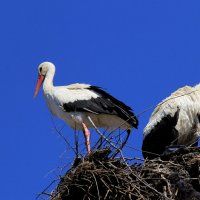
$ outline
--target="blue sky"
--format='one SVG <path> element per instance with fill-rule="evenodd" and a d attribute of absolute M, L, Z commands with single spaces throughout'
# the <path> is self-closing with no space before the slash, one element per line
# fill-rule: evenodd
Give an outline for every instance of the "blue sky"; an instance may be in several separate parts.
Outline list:
<path fill-rule="evenodd" d="M 78 82 L 96 85 L 103 87 L 114 96 L 131 106 L 136 114 L 140 113 L 159 102 L 173 91 L 180 87 L 199 83 L 200 77 L 200 1 L 185 1 L 133 0 L 121 1 L 117 0 L 107 1 L 71 1 L 61 0 L 57 1 L 47 0 L 40 0 L 30 1 L 20 0 L 18 1 L 7 1 L 1 2 L 0 11 L 0 47 L 1 63 L 0 67 L 1 81 L 0 88 L 1 94 L 1 127 L 0 153 L 1 161 L 0 167 L 1 187 L 1 199 L 11 200 L 15 199 L 19 200 L 35 199 L 37 193 L 41 192 L 58 174 L 57 169 L 67 165 L 73 156 L 62 139 L 55 133 L 52 117 L 48 111 L 41 92 L 33 100 L 33 95 L 37 77 L 37 66 L 44 61 L 53 61 L 57 68 L 54 85 L 65 85 Z M 142 141 L 142 133 L 152 111 L 152 109 L 140 116 L 139 130 L 133 130 L 129 143 L 133 147 L 140 150 Z M 141 157 L 141 152 L 132 150 L 128 151 L 129 157 Z M 66 137 L 73 135 L 73 131 L 67 125 L 64 130 Z M 59 120 L 53 119 L 58 126 L 62 124 Z"/>

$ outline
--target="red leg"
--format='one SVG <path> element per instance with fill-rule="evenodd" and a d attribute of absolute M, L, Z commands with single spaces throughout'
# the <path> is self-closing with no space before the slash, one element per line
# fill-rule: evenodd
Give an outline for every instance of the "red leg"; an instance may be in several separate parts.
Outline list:
<path fill-rule="evenodd" d="M 85 143 L 87 148 L 88 156 L 90 153 L 90 132 L 86 125 L 83 123 L 82 124 L 84 130 L 83 131 L 85 139 Z"/>

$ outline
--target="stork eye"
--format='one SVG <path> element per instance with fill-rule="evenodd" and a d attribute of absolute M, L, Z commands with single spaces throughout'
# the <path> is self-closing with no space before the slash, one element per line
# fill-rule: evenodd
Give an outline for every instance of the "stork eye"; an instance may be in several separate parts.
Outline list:
<path fill-rule="evenodd" d="M 42 70 L 42 67 L 40 67 L 39 70 L 40 74 Z"/>

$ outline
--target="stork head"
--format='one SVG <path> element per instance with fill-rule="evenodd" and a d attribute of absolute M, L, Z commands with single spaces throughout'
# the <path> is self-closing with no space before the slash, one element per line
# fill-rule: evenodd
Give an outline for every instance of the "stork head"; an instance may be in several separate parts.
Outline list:
<path fill-rule="evenodd" d="M 53 63 L 49 62 L 45 62 L 41 63 L 38 67 L 38 78 L 34 94 L 34 96 L 35 98 L 37 94 L 46 76 L 51 72 L 51 74 L 55 72 L 55 67 Z"/>

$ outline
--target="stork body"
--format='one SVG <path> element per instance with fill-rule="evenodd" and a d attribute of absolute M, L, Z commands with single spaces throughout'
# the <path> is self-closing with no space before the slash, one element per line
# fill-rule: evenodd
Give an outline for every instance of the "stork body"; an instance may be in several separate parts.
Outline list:
<path fill-rule="evenodd" d="M 163 153 L 166 147 L 172 145 L 197 145 L 197 141 L 200 134 L 200 84 L 193 87 L 186 86 L 179 89 L 173 93 L 169 97 L 165 99 L 157 106 L 152 114 L 148 123 L 144 130 L 144 136 L 142 148 L 143 153 L 144 157 L 154 158 L 156 153 L 159 155 Z"/>
<path fill-rule="evenodd" d="M 45 100 L 49 109 L 53 115 L 57 116 L 71 126 L 71 128 L 78 130 L 82 130 L 84 133 L 87 149 L 88 153 L 90 153 L 90 133 L 89 128 L 93 127 L 93 126 L 90 120 L 92 120 L 96 127 L 101 127 L 107 129 L 111 131 L 119 127 L 119 128 L 130 131 L 133 127 L 137 127 L 138 123 L 137 119 L 133 113 L 130 107 L 127 106 L 122 102 L 113 97 L 109 94 L 98 87 L 87 84 L 73 84 L 66 86 L 53 86 L 53 79 L 55 72 L 55 66 L 51 63 L 45 62 L 40 64 L 38 70 L 39 75 L 38 82 L 34 96 L 36 96 L 39 89 L 44 80 L 43 88 Z"/>

